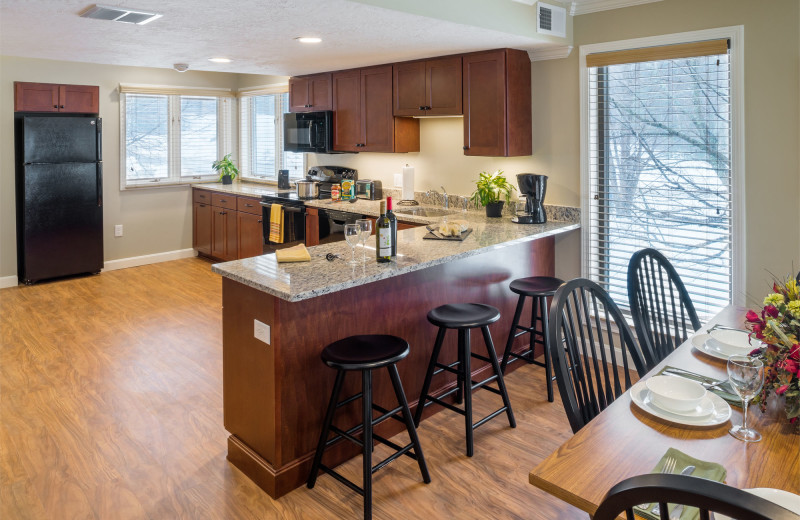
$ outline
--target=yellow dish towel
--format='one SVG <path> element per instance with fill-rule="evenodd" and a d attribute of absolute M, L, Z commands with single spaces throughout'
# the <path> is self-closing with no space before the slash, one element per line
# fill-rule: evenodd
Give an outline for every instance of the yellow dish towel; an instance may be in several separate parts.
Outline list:
<path fill-rule="evenodd" d="M 283 249 L 276 250 L 276 257 L 278 262 L 297 262 L 310 261 L 311 257 L 304 244 L 299 244 L 299 245 Z"/>
<path fill-rule="evenodd" d="M 273 243 L 279 244 L 283 243 L 283 230 L 284 226 L 282 205 L 273 203 L 271 207 L 270 216 L 270 226 L 269 241 Z"/>

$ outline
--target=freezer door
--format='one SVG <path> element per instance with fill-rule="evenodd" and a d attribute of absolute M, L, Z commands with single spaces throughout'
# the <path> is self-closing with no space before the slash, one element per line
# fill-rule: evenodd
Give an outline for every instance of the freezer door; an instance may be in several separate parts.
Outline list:
<path fill-rule="evenodd" d="M 103 268 L 102 206 L 98 203 L 98 163 L 67 163 L 63 164 L 33 164 L 24 166 L 24 206 L 22 214 L 23 245 L 23 265 L 20 274 L 22 281 L 33 281 L 74 274 L 97 272 Z"/>
<path fill-rule="evenodd" d="M 101 160 L 100 136 L 101 131 L 99 118 L 76 117 L 63 117 L 55 116 L 45 117 L 25 116 L 23 120 L 23 163 L 54 163 L 77 162 L 93 162 Z"/>

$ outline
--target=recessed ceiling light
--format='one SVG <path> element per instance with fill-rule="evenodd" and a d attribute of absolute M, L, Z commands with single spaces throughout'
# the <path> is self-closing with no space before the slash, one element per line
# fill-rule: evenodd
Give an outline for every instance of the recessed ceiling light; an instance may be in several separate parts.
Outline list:
<path fill-rule="evenodd" d="M 322 41 L 321 38 L 317 37 L 297 37 L 295 39 L 302 43 L 319 43 Z"/>
<path fill-rule="evenodd" d="M 232 60 L 228 58 L 218 57 L 216 58 L 210 58 L 207 60 L 213 62 L 218 63 L 230 63 Z"/>

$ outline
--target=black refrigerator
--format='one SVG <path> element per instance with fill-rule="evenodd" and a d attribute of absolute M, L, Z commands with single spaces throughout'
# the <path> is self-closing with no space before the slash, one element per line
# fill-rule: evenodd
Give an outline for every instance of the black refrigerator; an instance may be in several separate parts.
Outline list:
<path fill-rule="evenodd" d="M 30 284 L 42 280 L 84 273 L 99 273 L 103 266 L 103 210 L 102 187 L 101 118 L 91 116 L 25 115 L 15 118 L 17 246 L 18 276 L 20 283 Z"/>

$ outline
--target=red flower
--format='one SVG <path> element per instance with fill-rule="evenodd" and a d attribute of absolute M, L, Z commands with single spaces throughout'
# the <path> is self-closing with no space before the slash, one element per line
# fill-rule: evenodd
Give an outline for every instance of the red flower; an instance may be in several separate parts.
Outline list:
<path fill-rule="evenodd" d="M 751 357 L 759 355 L 761 353 L 761 349 L 760 348 L 756 348 L 754 349 L 747 355 Z"/>
<path fill-rule="evenodd" d="M 783 368 L 787 371 L 791 373 L 797 373 L 800 366 L 797 362 L 791 359 L 786 359 L 783 363 Z"/>
<path fill-rule="evenodd" d="M 746 320 L 749 322 L 755 323 L 759 323 L 761 321 L 757 313 L 752 310 L 748 310 L 747 314 L 746 315 Z"/>
<path fill-rule="evenodd" d="M 789 420 L 790 424 L 794 424 L 797 420 L 798 422 L 798 417 L 794 417 L 790 419 Z"/>
<path fill-rule="evenodd" d="M 782 395 L 788 390 L 789 386 L 788 384 L 784 384 L 776 389 L 775 392 L 778 395 Z"/>
<path fill-rule="evenodd" d="M 764 309 L 764 312 L 768 315 L 773 318 L 777 318 L 779 315 L 779 311 L 775 306 L 771 305 L 767 305 Z"/>
<path fill-rule="evenodd" d="M 795 343 L 790 349 L 789 356 L 789 357 L 795 360 L 800 361 L 800 344 Z"/>

